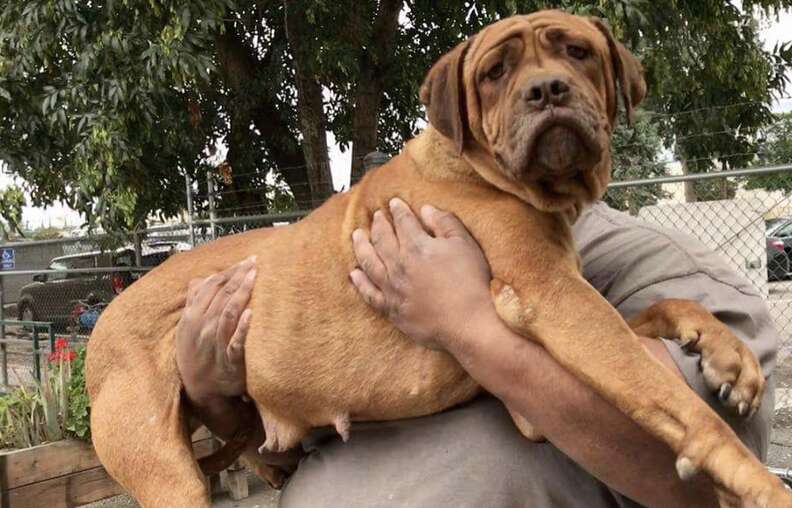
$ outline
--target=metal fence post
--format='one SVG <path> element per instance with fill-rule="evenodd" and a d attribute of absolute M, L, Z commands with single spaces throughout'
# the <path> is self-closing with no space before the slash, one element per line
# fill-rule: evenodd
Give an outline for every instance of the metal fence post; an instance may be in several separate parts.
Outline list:
<path fill-rule="evenodd" d="M 135 230 L 133 233 L 133 238 L 135 258 L 134 262 L 136 267 L 142 267 L 142 240 L 139 231 Z"/>
<path fill-rule="evenodd" d="M 192 183 L 189 174 L 185 174 L 186 189 L 187 209 L 187 219 L 189 234 L 189 238 L 190 244 L 193 248 L 195 245 L 195 234 L 193 222 L 193 215 L 194 213 L 193 206 Z"/>
<path fill-rule="evenodd" d="M 40 382 L 41 380 L 40 352 L 39 343 L 38 328 L 34 324 L 32 333 L 33 341 L 34 367 L 34 373 L 36 380 Z"/>
<path fill-rule="evenodd" d="M 375 168 L 383 165 L 387 163 L 391 158 L 391 157 L 384 153 L 379 151 L 369 152 L 363 159 L 363 163 L 364 169 L 367 172 Z"/>
<path fill-rule="evenodd" d="M 215 220 L 216 222 L 215 201 L 214 197 L 215 191 L 214 180 L 214 176 L 211 172 L 207 172 L 208 205 L 209 209 L 210 232 L 212 240 L 216 239 L 216 227 Z"/>
<path fill-rule="evenodd" d="M 1 365 L 3 386 L 8 387 L 8 370 L 7 347 L 5 342 L 6 336 L 6 330 L 4 322 L 5 317 L 4 312 L 4 292 L 3 283 L 4 277 L 0 275 L 0 339 L 3 343 L 0 343 L 0 354 L 2 354 Z"/>

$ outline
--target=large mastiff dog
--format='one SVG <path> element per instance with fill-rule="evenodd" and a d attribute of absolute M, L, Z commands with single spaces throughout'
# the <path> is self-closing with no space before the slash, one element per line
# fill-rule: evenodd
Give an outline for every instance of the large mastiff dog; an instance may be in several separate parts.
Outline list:
<path fill-rule="evenodd" d="M 174 334 L 190 279 L 222 270 L 252 255 L 257 255 L 258 275 L 251 303 L 253 320 L 246 347 L 247 387 L 264 423 L 267 450 L 280 451 L 294 447 L 311 427 L 333 425 L 344 435 L 351 420 L 386 420 L 432 414 L 474 397 L 480 389 L 449 355 L 419 347 L 365 305 L 346 278 L 355 265 L 350 236 L 355 228 L 369 226 L 372 213 L 397 195 L 415 208 L 430 203 L 458 214 L 481 245 L 493 270 L 492 293 L 500 317 L 519 334 L 544 346 L 561 364 L 678 453 L 678 472 L 685 477 L 702 469 L 725 491 L 752 505 L 770 507 L 792 506 L 792 498 L 715 413 L 645 351 L 628 325 L 581 276 L 569 225 L 583 205 L 600 197 L 610 176 L 610 144 L 620 90 L 628 116 L 646 92 L 640 66 L 599 21 L 550 11 L 501 20 L 455 48 L 432 68 L 420 94 L 432 125 L 386 165 L 370 173 L 347 193 L 337 195 L 297 225 L 230 236 L 169 260 L 121 294 L 103 314 L 89 344 L 87 371 L 95 449 L 110 474 L 146 507 L 204 507 L 210 505 L 200 471 L 188 445 L 186 418 L 180 395 L 182 386 L 175 362 Z M 729 402 L 743 414 L 756 407 L 763 384 L 754 358 L 711 316 L 690 311 L 696 306 L 676 302 L 651 309 L 639 319 L 642 333 L 670 333 L 712 347 L 736 350 L 736 364 L 710 366 L 708 380 L 743 369 Z M 530 434 L 530 424 L 517 416 L 518 426 Z M 272 476 L 261 464 L 258 472 Z"/>

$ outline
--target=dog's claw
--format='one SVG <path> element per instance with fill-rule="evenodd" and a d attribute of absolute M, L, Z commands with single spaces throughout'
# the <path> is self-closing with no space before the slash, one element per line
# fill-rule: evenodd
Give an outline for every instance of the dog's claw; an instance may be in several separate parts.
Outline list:
<path fill-rule="evenodd" d="M 689 458 L 682 456 L 676 462 L 676 467 L 679 477 L 683 480 L 688 480 L 694 476 L 698 472 L 698 468 L 694 464 Z"/>
<path fill-rule="evenodd" d="M 747 414 L 749 407 L 747 402 L 743 401 L 738 404 L 738 408 L 737 408 L 739 416 L 744 416 Z"/>
<path fill-rule="evenodd" d="M 732 391 L 732 385 L 729 383 L 724 383 L 720 388 L 719 394 L 719 398 L 721 402 L 726 402 L 728 399 Z"/>

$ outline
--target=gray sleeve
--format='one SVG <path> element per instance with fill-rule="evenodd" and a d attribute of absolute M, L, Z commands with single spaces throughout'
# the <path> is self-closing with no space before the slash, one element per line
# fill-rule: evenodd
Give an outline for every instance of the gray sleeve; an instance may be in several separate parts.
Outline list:
<path fill-rule="evenodd" d="M 761 296 L 747 293 L 733 286 L 713 278 L 705 273 L 696 273 L 686 276 L 672 278 L 651 284 L 634 292 L 617 306 L 617 310 L 628 319 L 642 310 L 664 299 L 675 298 L 689 299 L 699 302 L 730 328 L 756 354 L 768 383 L 760 411 L 748 422 L 723 410 L 716 398 L 706 387 L 699 366 L 699 356 L 687 353 L 672 341 L 663 341 L 690 386 L 696 392 L 732 426 L 744 443 L 762 459 L 766 458 L 770 429 L 774 406 L 774 383 L 771 375 L 774 369 L 779 339 L 765 301 Z"/>

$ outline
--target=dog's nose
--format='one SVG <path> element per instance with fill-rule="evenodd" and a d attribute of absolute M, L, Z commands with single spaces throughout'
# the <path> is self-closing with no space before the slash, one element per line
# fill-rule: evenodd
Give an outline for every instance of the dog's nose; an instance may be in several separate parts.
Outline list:
<path fill-rule="evenodd" d="M 551 104 L 557 106 L 564 105 L 568 100 L 570 93 L 570 86 L 567 81 L 562 78 L 555 76 L 533 79 L 529 82 L 523 92 L 523 97 L 527 103 L 539 109 L 541 109 Z"/>

